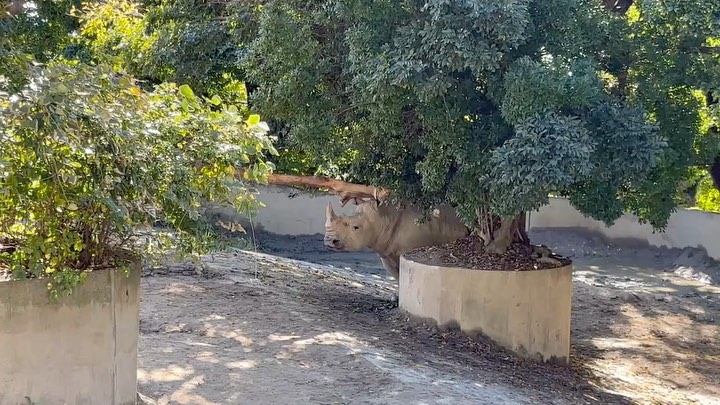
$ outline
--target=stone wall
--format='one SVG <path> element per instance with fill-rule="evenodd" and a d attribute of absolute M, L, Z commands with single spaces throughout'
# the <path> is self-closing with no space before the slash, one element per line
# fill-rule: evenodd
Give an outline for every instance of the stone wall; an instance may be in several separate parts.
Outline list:
<path fill-rule="evenodd" d="M 140 272 L 135 269 L 128 278 L 123 272 L 102 270 L 89 274 L 85 282 L 71 296 L 61 297 L 57 303 L 49 300 L 47 281 L 41 279 L 0 282 L 0 376 L 0 405 L 30 404 L 127 405 L 136 403 L 139 312 Z"/>
<path fill-rule="evenodd" d="M 315 192 L 303 191 L 288 187 L 267 186 L 262 188 L 258 199 L 267 206 L 259 208 L 256 217 L 252 218 L 252 222 L 256 229 L 283 235 L 310 235 L 324 232 L 326 205 L 331 202 L 337 214 L 349 215 L 355 211 L 355 206 L 350 202 L 344 207 L 340 207 L 340 198 L 325 192 Z M 246 218 L 238 216 L 235 211 L 227 208 L 209 205 L 206 214 L 214 215 L 225 221 L 235 221 L 242 224 L 249 231 L 249 222 Z"/>

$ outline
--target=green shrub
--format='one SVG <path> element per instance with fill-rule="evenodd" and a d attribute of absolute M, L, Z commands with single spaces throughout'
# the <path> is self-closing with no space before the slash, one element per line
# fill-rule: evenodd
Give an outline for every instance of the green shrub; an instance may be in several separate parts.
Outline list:
<path fill-rule="evenodd" d="M 267 134 L 267 127 L 256 114 L 247 117 L 232 105 L 225 105 L 219 97 L 204 99 L 196 96 L 189 87 L 164 84 L 149 92 L 141 91 L 132 78 L 106 68 L 66 62 L 55 62 L 31 68 L 28 84 L 18 92 L 10 93 L 0 77 L 0 181 L 0 270 L 9 271 L 16 280 L 28 277 L 49 278 L 53 292 L 70 292 L 87 270 L 123 266 L 157 247 L 162 240 L 156 232 L 147 232 L 153 225 L 165 224 L 173 231 L 170 241 L 181 252 L 202 252 L 212 236 L 198 209 L 203 199 L 230 205 L 242 212 L 253 211 L 258 204 L 251 189 L 229 185 L 237 168 L 245 168 L 246 180 L 261 181 L 273 168 L 266 160 L 266 153 L 276 153 Z"/>
<path fill-rule="evenodd" d="M 666 33 L 658 28 L 683 23 L 684 19 L 657 6 L 642 8 L 642 19 L 614 15 L 598 1 L 572 0 L 495 2 L 427 0 L 415 2 L 395 1 L 306 2 L 274 0 L 264 3 L 256 35 L 245 60 L 247 79 L 259 88 L 251 99 L 253 107 L 285 125 L 288 140 L 326 166 L 346 167 L 349 179 L 389 189 L 396 198 L 414 203 L 426 212 L 442 203 L 454 206 L 462 219 L 480 235 L 488 252 L 506 253 L 512 242 L 528 243 L 521 214 L 547 204 L 550 192 L 570 198 L 571 204 L 590 217 L 610 224 L 628 210 L 661 230 L 676 204 L 673 194 L 694 158 L 693 141 L 700 135 L 697 121 L 698 101 L 689 95 L 702 84 L 692 81 L 684 65 L 652 55 L 640 55 L 638 50 L 659 49 Z M 698 55 L 676 50 L 661 55 L 693 60 Z M 703 38 L 707 34 L 688 29 L 682 37 Z M 703 11 L 694 16 L 703 25 L 710 14 Z"/>
<path fill-rule="evenodd" d="M 696 197 L 696 203 L 699 208 L 706 211 L 716 212 L 720 212 L 720 192 L 714 185 L 712 180 L 708 175 L 699 182 Z"/>

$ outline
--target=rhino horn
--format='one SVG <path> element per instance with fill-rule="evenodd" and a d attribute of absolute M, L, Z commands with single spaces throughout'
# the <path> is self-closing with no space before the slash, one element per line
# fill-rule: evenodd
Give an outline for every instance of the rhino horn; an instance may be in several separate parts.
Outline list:
<path fill-rule="evenodd" d="M 326 219 L 327 221 L 331 221 L 335 219 L 337 217 L 335 213 L 334 212 L 332 205 L 329 201 L 326 210 Z"/>

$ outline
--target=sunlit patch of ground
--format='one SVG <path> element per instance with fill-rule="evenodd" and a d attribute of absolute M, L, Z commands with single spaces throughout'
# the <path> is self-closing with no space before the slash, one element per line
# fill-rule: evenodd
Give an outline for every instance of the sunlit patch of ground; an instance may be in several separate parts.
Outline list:
<path fill-rule="evenodd" d="M 408 324 L 402 313 L 391 305 L 395 285 L 377 274 L 366 274 L 252 252 L 219 253 L 205 259 L 207 272 L 200 276 L 182 269 L 143 279 L 139 383 L 141 392 L 165 404 L 301 404 L 514 403 L 520 404 L 643 403 L 718 403 L 719 362 L 717 297 L 697 286 L 681 286 L 672 291 L 652 277 L 630 277 L 611 284 L 620 268 L 605 268 L 601 263 L 579 264 L 574 294 L 572 368 L 527 365 L 489 344 Z"/>

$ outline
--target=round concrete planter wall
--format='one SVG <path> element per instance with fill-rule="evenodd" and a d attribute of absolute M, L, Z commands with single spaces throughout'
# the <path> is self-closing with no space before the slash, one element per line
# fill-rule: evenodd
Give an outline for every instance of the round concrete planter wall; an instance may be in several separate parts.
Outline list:
<path fill-rule="evenodd" d="M 128 274 L 115 270 L 103 270 L 90 273 L 84 283 L 74 290 L 73 295 L 50 302 L 46 280 L 0 281 L 0 405 L 19 404 L 127 405 L 136 403 L 137 391 L 137 358 L 139 327 L 139 300 L 140 272 L 136 269 Z"/>
<path fill-rule="evenodd" d="M 544 361 L 567 363 L 569 359 L 572 282 L 572 265 L 549 270 L 527 271 L 489 271 L 427 265 L 402 258 L 400 263 L 399 302 L 400 307 L 414 317 L 437 324 L 442 327 L 459 327 L 465 334 L 474 335 L 480 333 L 521 356 Z"/>

